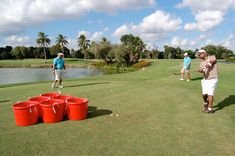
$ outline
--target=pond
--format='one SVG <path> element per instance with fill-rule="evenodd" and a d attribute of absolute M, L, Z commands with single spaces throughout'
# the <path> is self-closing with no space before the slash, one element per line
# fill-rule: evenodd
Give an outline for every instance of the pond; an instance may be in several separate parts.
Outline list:
<path fill-rule="evenodd" d="M 0 85 L 3 84 L 19 83 L 24 82 L 31 82 L 42 81 L 51 80 L 52 82 L 53 78 L 52 69 L 50 68 L 0 68 Z M 65 79 L 70 78 L 78 78 L 94 76 L 99 76 L 104 75 L 104 72 L 100 70 L 87 68 L 67 68 L 65 72 Z"/>

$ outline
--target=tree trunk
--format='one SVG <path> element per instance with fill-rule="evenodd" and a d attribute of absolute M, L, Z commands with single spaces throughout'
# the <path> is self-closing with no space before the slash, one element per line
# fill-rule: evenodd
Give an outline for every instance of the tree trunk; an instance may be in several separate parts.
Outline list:
<path fill-rule="evenodd" d="M 64 47 L 65 46 L 61 45 L 62 52 L 64 55 Z"/>
<path fill-rule="evenodd" d="M 43 47 L 45 60 L 45 63 L 47 63 L 47 59 L 45 47 Z"/>
<path fill-rule="evenodd" d="M 87 53 L 85 49 L 84 50 L 85 62 L 87 65 Z"/>

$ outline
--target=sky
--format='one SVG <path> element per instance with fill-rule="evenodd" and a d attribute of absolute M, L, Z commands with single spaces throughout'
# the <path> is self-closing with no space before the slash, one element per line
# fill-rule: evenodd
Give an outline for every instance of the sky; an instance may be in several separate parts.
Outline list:
<path fill-rule="evenodd" d="M 77 42 L 77 38 L 82 34 L 86 35 L 87 39 L 99 42 L 104 36 L 113 43 L 120 43 L 120 37 L 125 34 L 132 34 L 140 37 L 147 45 L 147 49 L 156 48 L 163 50 L 164 45 L 176 47 L 180 47 L 185 50 L 192 50 L 199 49 L 204 46 L 209 44 L 225 46 L 235 52 L 235 0 L 0 0 L 0 47 L 5 47 L 6 45 L 15 46 L 36 46 L 36 39 L 39 32 L 44 32 L 51 40 L 51 45 L 55 44 L 56 37 L 60 34 L 65 35 L 69 43 L 68 48 L 78 49 Z"/>

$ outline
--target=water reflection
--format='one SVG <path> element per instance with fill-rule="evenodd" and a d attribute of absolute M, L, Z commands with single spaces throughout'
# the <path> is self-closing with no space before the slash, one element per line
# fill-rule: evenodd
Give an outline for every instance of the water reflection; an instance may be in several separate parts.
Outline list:
<path fill-rule="evenodd" d="M 0 68 L 0 84 L 20 83 L 21 82 L 32 82 L 48 80 L 53 80 L 52 69 L 50 68 Z M 96 69 L 80 68 L 67 68 L 65 72 L 65 78 L 77 78 L 93 76 L 100 76 L 104 74 L 102 71 Z"/>

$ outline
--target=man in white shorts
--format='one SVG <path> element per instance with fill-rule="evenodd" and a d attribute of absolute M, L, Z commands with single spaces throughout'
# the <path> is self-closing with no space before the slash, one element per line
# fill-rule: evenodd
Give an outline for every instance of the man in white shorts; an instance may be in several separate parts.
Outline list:
<path fill-rule="evenodd" d="M 214 113 L 213 108 L 212 110 L 214 96 L 214 92 L 218 82 L 217 66 L 216 62 L 217 63 L 216 57 L 214 55 L 210 56 L 208 56 L 206 51 L 202 49 L 198 51 L 198 54 L 199 58 L 203 60 L 200 64 L 199 72 L 203 73 L 203 78 L 201 82 L 202 90 L 202 95 L 204 103 L 204 108 L 203 112 L 208 113 Z"/>
<path fill-rule="evenodd" d="M 56 57 L 53 61 L 53 73 L 55 77 L 53 84 L 52 83 L 52 87 L 53 89 L 58 81 L 59 83 L 59 88 L 63 88 L 62 84 L 63 74 L 64 71 L 62 71 L 66 69 L 63 56 L 64 56 L 63 53 L 58 53 L 58 57 Z"/>

